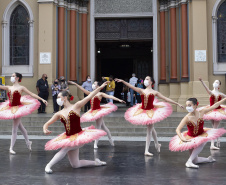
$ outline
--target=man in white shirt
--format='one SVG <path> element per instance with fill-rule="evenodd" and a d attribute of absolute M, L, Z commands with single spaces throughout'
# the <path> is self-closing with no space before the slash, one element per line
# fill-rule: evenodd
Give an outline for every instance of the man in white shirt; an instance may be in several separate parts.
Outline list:
<path fill-rule="evenodd" d="M 130 78 L 129 83 L 134 86 L 135 86 L 136 82 L 137 84 L 138 77 L 137 79 L 135 73 L 133 73 L 132 76 L 132 78 Z M 133 106 L 133 101 L 134 95 L 133 97 L 134 93 L 133 89 L 130 89 L 130 93 L 131 99 L 130 105 Z"/>

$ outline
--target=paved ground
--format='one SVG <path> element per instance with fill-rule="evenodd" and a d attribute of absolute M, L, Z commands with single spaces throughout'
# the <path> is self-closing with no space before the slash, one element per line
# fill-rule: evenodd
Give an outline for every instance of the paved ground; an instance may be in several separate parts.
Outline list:
<path fill-rule="evenodd" d="M 115 147 L 111 147 L 107 141 L 100 141 L 99 149 L 95 152 L 93 148 L 93 143 L 84 146 L 80 151 L 80 159 L 88 159 L 92 160 L 97 157 L 106 162 L 108 166 L 87 168 L 73 169 L 70 165 L 66 157 L 52 168 L 55 172 L 52 174 L 45 174 L 44 170 L 45 166 L 50 160 L 56 152 L 54 151 L 44 151 L 43 149 L 47 140 L 33 140 L 33 149 L 32 153 L 29 153 L 26 148 L 24 140 L 17 140 L 15 147 L 16 155 L 9 155 L 8 151 L 10 140 L 6 139 L 0 139 L 0 185 L 56 185 L 108 185 L 147 185 L 151 184 L 158 185 L 178 185 L 191 185 L 226 184 L 226 143 L 221 143 L 222 146 L 220 151 L 210 152 L 216 158 L 217 162 L 214 163 L 202 164 L 199 169 L 189 169 L 185 167 L 185 163 L 188 157 L 188 152 L 181 152 L 173 153 L 168 150 L 168 142 L 162 142 L 161 154 L 157 154 L 152 144 L 150 151 L 154 153 L 154 157 L 144 157 L 144 142 L 124 141 L 115 141 Z M 200 156 L 208 157 L 210 155 L 209 144 L 208 142 Z"/>

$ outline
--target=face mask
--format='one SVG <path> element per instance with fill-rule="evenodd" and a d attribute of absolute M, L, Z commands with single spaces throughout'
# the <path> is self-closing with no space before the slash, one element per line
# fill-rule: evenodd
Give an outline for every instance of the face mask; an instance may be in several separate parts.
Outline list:
<path fill-rule="evenodd" d="M 57 98 L 57 104 L 60 106 L 62 106 L 64 102 L 64 101 L 61 100 L 61 98 Z"/>
<path fill-rule="evenodd" d="M 54 82 L 54 84 L 58 84 L 58 82 Z"/>
<path fill-rule="evenodd" d="M 90 80 L 92 79 L 87 79 L 88 82 L 92 81 Z"/>
<path fill-rule="evenodd" d="M 214 81 L 213 86 L 214 88 L 218 88 L 220 86 L 215 82 Z"/>
<path fill-rule="evenodd" d="M 186 107 L 186 110 L 190 113 L 194 111 L 194 108 L 192 107 Z"/>
<path fill-rule="evenodd" d="M 144 84 L 146 87 L 149 86 L 149 82 L 150 81 L 146 80 L 145 79 Z"/>
<path fill-rule="evenodd" d="M 15 83 L 16 79 L 15 81 L 15 77 L 11 77 L 10 81 L 13 83 Z"/>
<path fill-rule="evenodd" d="M 96 85 L 94 84 L 92 84 L 92 89 L 95 90 L 96 89 Z"/>
<path fill-rule="evenodd" d="M 46 81 L 48 77 L 45 77 Z"/>

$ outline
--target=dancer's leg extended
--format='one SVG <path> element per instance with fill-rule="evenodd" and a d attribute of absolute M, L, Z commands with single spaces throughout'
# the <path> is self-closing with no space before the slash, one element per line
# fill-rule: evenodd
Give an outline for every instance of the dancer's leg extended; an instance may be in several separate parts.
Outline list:
<path fill-rule="evenodd" d="M 154 126 L 152 123 L 151 125 L 147 125 L 147 133 L 146 140 L 145 153 L 144 154 L 148 156 L 153 156 L 153 154 L 148 151 L 149 149 L 150 144 L 152 135 L 152 131 L 154 127 Z"/>
<path fill-rule="evenodd" d="M 219 139 L 217 139 L 217 146 L 218 147 L 214 146 L 214 140 L 211 141 L 211 144 L 210 149 L 215 150 L 219 150 L 220 144 Z M 219 127 L 220 121 L 218 121 L 212 120 L 212 125 L 214 129 L 217 129 Z"/>
<path fill-rule="evenodd" d="M 157 152 L 161 152 L 160 151 L 161 144 L 158 143 L 157 133 L 154 127 L 154 125 L 152 131 L 152 135 L 155 145 L 155 149 L 156 147 Z"/>
<path fill-rule="evenodd" d="M 10 150 L 11 155 L 12 154 L 16 154 L 13 150 L 13 148 L 15 144 L 17 137 L 17 133 L 21 118 L 18 118 L 13 120 L 12 133 L 11 139 Z"/>

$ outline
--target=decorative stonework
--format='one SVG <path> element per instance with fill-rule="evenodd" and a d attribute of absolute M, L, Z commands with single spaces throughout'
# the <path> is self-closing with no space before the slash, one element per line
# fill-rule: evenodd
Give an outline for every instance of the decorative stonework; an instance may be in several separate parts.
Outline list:
<path fill-rule="evenodd" d="M 152 12 L 152 0 L 95 0 L 95 11 L 94 9 L 95 14 L 109 14 L 126 13 L 143 13 Z"/>

